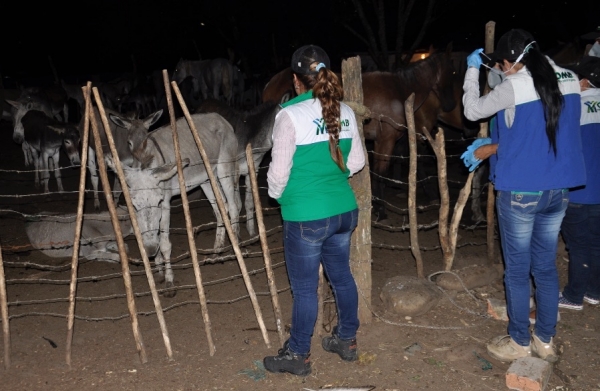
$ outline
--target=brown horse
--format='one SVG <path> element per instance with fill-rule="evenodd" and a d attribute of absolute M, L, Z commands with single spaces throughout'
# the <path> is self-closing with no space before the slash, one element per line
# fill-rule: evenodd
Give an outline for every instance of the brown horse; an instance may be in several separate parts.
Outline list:
<path fill-rule="evenodd" d="M 431 131 L 435 126 L 441 113 L 457 109 L 457 101 L 454 89 L 454 68 L 450 53 L 451 47 L 445 51 L 432 54 L 425 59 L 414 62 L 395 72 L 373 72 L 363 73 L 362 78 L 364 105 L 370 108 L 372 114 L 371 119 L 365 122 L 364 127 L 365 138 L 374 142 L 372 174 L 374 203 L 374 212 L 379 220 L 386 218 L 384 199 L 385 179 L 388 173 L 395 144 L 406 134 L 406 121 L 404 107 L 404 102 L 414 91 L 415 95 L 414 107 L 416 128 L 418 132 L 424 127 Z M 287 68 L 275 75 L 263 90 L 263 101 L 274 100 L 281 102 L 293 97 L 292 78 L 291 68 Z"/>

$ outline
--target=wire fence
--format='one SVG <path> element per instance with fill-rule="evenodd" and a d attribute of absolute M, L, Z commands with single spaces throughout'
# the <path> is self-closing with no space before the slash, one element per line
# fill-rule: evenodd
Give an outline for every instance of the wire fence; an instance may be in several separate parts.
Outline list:
<path fill-rule="evenodd" d="M 65 257 L 53 258 L 47 254 L 56 251 L 72 252 L 73 239 L 51 240 L 59 230 L 74 234 L 72 226 L 78 191 L 67 190 L 76 187 L 78 167 L 66 165 L 60 168 L 66 191 L 62 193 L 39 194 L 33 187 L 34 170 L 0 169 L 0 217 L 0 231 L 8 297 L 9 321 L 26 317 L 67 317 L 69 274 L 72 265 Z M 92 305 L 97 302 L 122 303 L 126 298 L 125 291 L 114 292 L 115 283 L 123 277 L 116 263 L 102 263 L 105 267 L 87 268 L 91 265 L 98 265 L 97 261 L 82 256 L 80 263 L 81 270 L 77 280 L 77 286 L 109 284 L 106 289 L 94 289 L 95 294 L 88 293 L 86 288 L 79 289 L 75 298 L 76 303 L 89 304 L 85 309 L 75 312 L 75 319 L 86 321 L 114 321 L 131 317 L 123 304 L 110 304 L 101 308 L 109 309 L 105 314 Z M 382 201 L 394 217 L 384 222 L 373 221 L 372 248 L 390 251 L 411 251 L 407 235 L 399 235 L 389 242 L 381 241 L 378 231 L 401 234 L 409 230 L 406 200 L 392 196 Z M 172 220 L 170 235 L 175 238 L 170 262 L 176 275 L 192 275 L 189 249 L 183 238 L 186 234 L 180 202 L 173 202 L 171 206 Z M 194 236 L 206 239 L 217 227 L 207 199 L 199 194 L 189 199 L 194 225 Z M 228 276 L 203 281 L 204 288 L 216 287 L 231 294 L 225 299 L 208 299 L 207 304 L 231 304 L 250 299 L 248 293 L 226 287 L 233 282 L 242 279 L 242 274 L 234 273 Z M 134 298 L 149 301 L 149 293 L 142 261 L 136 257 L 135 241 L 128 240 L 130 254 L 128 259 L 135 288 Z M 265 185 L 259 187 L 266 223 L 267 236 L 271 242 L 279 241 L 282 227 L 279 217 L 279 208 L 269 200 Z M 254 268 L 248 271 L 250 276 L 265 279 L 265 267 L 259 267 L 263 254 L 256 246 L 260 238 L 255 235 L 239 242 L 244 258 L 253 263 Z M 115 261 L 114 233 L 110 230 L 82 236 L 82 247 L 101 244 L 101 249 Z M 237 260 L 230 247 L 217 250 L 207 247 L 196 249 L 197 253 L 205 256 L 200 265 L 222 264 Z M 50 220 L 56 223 L 44 240 L 32 240 L 27 234 L 26 227 Z M 163 310 L 167 312 L 177 308 L 199 305 L 198 300 L 179 293 Z M 170 288 L 157 289 L 160 294 L 170 290 L 184 293 L 198 288 L 189 280 Z M 439 203 L 417 203 L 422 217 L 435 215 Z M 407 187 L 408 183 L 396 176 L 384 179 L 392 189 L 387 194 L 393 193 L 395 189 Z M 437 229 L 438 222 L 435 217 L 418 225 L 419 233 Z M 281 271 L 284 265 L 281 247 L 268 248 L 279 260 L 272 267 Z M 449 187 L 454 190 L 465 185 L 460 174 L 449 178 Z M 467 231 L 485 229 L 485 222 L 472 224 L 460 223 L 460 229 Z M 468 246 L 485 246 L 486 242 L 459 241 L 457 249 Z M 151 316 L 157 313 L 148 305 L 137 313 L 142 316 Z M 278 293 L 291 290 L 284 279 L 279 279 Z M 439 251 L 441 245 L 420 246 L 421 251 Z M 265 283 L 256 292 L 257 296 L 270 296 Z M 268 167 L 264 162 L 257 176 L 264 181 Z M 446 140 L 447 144 L 466 144 L 468 140 Z M 448 162 L 460 160 L 460 155 L 448 154 Z M 395 160 L 405 164 L 407 156 L 391 156 Z M 437 180 L 437 175 L 429 175 L 419 181 Z M 419 159 L 435 160 L 435 156 L 422 154 Z M 86 200 L 92 199 L 91 190 L 86 189 Z M 90 211 L 84 221 L 99 214 Z M 456 201 L 456 194 L 451 193 L 451 205 Z M 246 217 L 241 213 L 240 222 L 241 227 Z M 383 316 L 372 310 L 377 317 L 384 320 Z M 28 293 L 16 295 L 17 290 Z M 20 165 L 13 160 L 11 166 Z M 248 190 L 242 185 L 243 192 Z"/>

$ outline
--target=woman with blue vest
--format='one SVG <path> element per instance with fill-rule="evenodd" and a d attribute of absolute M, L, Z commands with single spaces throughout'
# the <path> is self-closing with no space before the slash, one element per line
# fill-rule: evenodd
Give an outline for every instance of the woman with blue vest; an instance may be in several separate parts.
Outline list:
<path fill-rule="evenodd" d="M 467 57 L 468 69 L 465 76 L 463 101 L 465 117 L 473 121 L 490 118 L 497 113 L 493 139 L 477 139 L 462 158 L 472 168 L 491 155 L 495 157 L 491 178 L 495 188 L 498 221 L 505 269 L 504 276 L 508 317 L 508 335 L 494 338 L 487 346 L 488 353 L 500 361 L 511 361 L 534 354 L 552 363 L 558 359 L 553 340 L 556 332 L 559 292 L 558 274 L 555 263 L 560 228 L 569 199 L 569 188 L 585 185 L 586 178 L 579 125 L 581 109 L 578 79 L 571 71 L 558 67 L 541 52 L 533 36 L 523 29 L 512 29 L 500 38 L 495 50 L 488 58 L 499 65 L 505 79 L 487 95 L 481 96 L 478 81 L 483 49 L 478 49 Z M 534 281 L 537 311 L 533 334 L 529 332 L 530 276 Z"/>
<path fill-rule="evenodd" d="M 271 372 L 285 372 L 304 376 L 311 373 L 309 356 L 312 336 L 317 316 L 319 269 L 321 263 L 336 300 L 338 323 L 332 334 L 321 341 L 326 351 L 338 354 L 345 361 L 357 360 L 358 298 L 357 287 L 350 269 L 350 239 L 358 221 L 357 201 L 347 178 L 364 168 L 365 156 L 354 113 L 350 107 L 342 103 L 343 91 L 339 79 L 331 69 L 328 55 L 319 46 L 307 45 L 296 50 L 292 57 L 293 83 L 298 96 L 284 104 L 274 122 L 272 158 L 267 175 L 269 195 L 280 203 L 283 221 L 284 255 L 293 298 L 292 318 L 290 336 L 276 356 L 266 356 L 263 361 L 265 368 Z"/>
<path fill-rule="evenodd" d="M 584 301 L 592 305 L 600 305 L 600 87 L 600 57 L 586 56 L 572 69 L 578 74 L 581 88 L 581 131 L 587 178 L 586 186 L 571 190 L 568 205 L 561 229 L 569 252 L 568 281 L 559 298 L 559 307 L 574 310 L 582 310 Z"/>

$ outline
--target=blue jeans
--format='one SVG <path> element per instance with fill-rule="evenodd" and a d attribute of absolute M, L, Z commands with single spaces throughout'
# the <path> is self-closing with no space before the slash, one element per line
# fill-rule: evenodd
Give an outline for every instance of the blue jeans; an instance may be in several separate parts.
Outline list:
<path fill-rule="evenodd" d="M 583 204 L 569 203 L 561 228 L 569 253 L 568 282 L 563 291 L 563 296 L 568 300 L 576 304 L 582 304 L 584 295 L 596 299 L 600 299 L 600 204 Z"/>
<path fill-rule="evenodd" d="M 497 191 L 497 201 L 498 218 L 505 269 L 504 277 L 509 321 L 508 333 L 519 345 L 528 346 L 531 338 L 529 331 L 530 323 L 529 319 L 530 275 L 534 280 L 536 301 L 536 313 L 535 334 L 544 342 L 548 342 L 556 334 L 559 288 L 556 258 L 559 232 L 568 202 L 568 190 L 557 189 L 537 192 L 519 192 Z"/>
<path fill-rule="evenodd" d="M 338 322 L 338 337 L 344 340 L 355 338 L 359 326 L 358 313 L 358 294 L 356 284 L 350 269 L 349 257 L 352 231 L 357 227 L 358 209 L 328 218 L 304 222 L 283 221 L 284 237 L 284 251 L 287 270 L 293 296 L 292 321 L 289 343 L 289 348 L 296 354 L 306 354 L 310 352 L 311 339 L 317 318 L 318 304 L 317 292 L 319 279 L 319 264 L 323 263 L 324 272 L 330 282 L 337 306 Z"/>

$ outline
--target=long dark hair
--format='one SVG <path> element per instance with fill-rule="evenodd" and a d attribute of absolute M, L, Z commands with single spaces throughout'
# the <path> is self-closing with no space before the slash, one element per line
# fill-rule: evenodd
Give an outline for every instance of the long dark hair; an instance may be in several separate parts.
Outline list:
<path fill-rule="evenodd" d="M 559 119 L 564 103 L 564 99 L 559 87 L 557 77 L 554 69 L 544 54 L 540 51 L 535 42 L 523 57 L 521 61 L 526 67 L 533 79 L 534 87 L 541 100 L 544 110 L 544 115 L 546 122 L 546 134 L 555 156 L 557 152 L 556 143 L 556 135 L 559 130 Z"/>
<path fill-rule="evenodd" d="M 334 161 L 343 172 L 346 168 L 341 151 L 339 147 L 340 119 L 341 110 L 339 101 L 343 100 L 343 89 L 337 75 L 332 71 L 324 67 L 322 67 L 317 74 L 304 75 L 296 73 L 298 80 L 307 88 L 313 90 L 313 97 L 319 99 L 322 107 L 322 113 L 329 136 L 329 148 L 331 156 Z M 316 68 L 316 62 L 310 66 L 311 70 Z"/>

